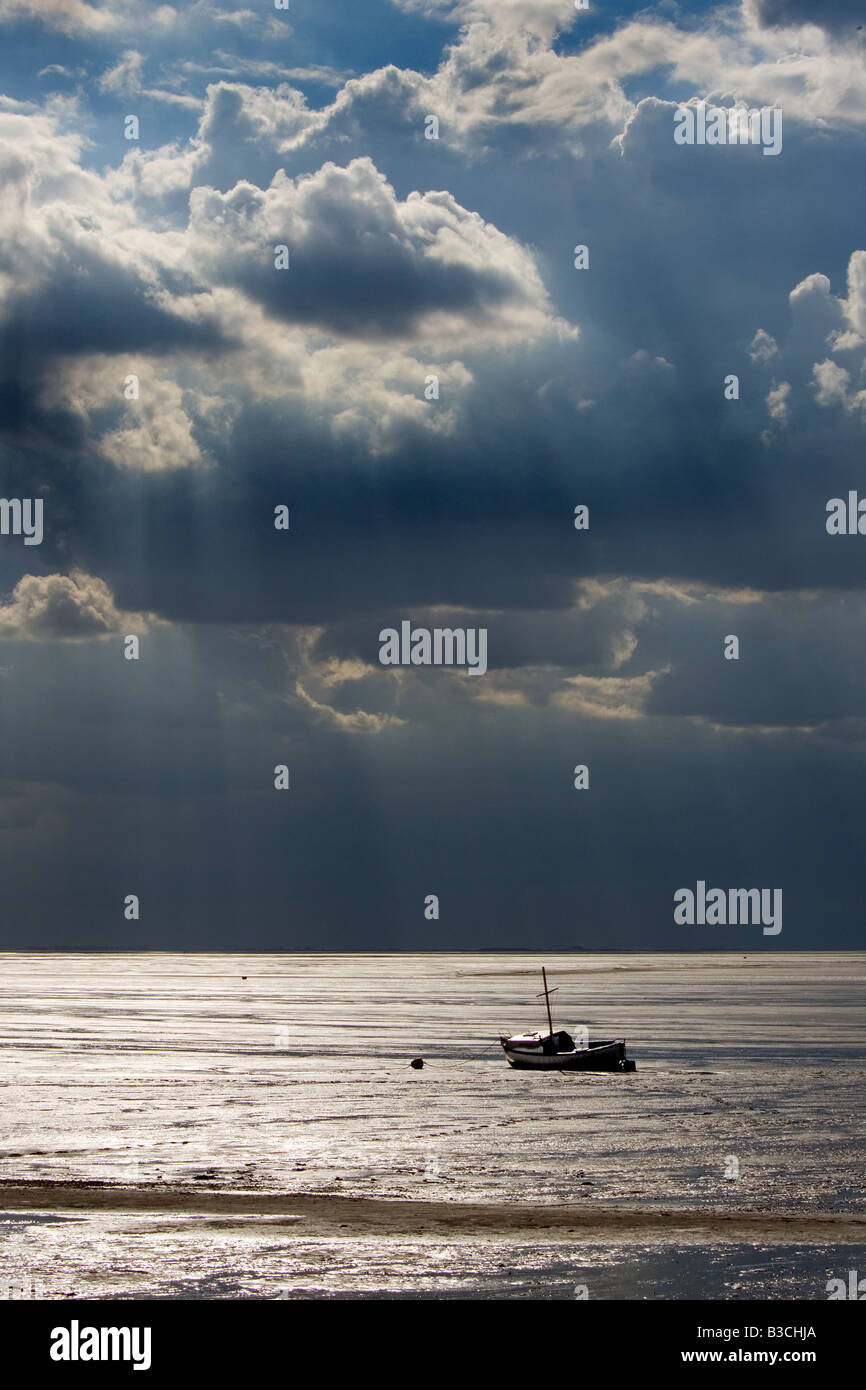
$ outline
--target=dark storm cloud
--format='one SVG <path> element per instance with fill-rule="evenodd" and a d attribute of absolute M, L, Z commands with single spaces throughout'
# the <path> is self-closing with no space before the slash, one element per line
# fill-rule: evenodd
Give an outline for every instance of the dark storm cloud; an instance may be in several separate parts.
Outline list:
<path fill-rule="evenodd" d="M 725 362 L 719 361 L 713 386 L 648 360 L 620 364 L 605 383 L 583 380 L 596 404 L 579 410 L 572 395 L 584 368 L 583 348 L 573 350 L 575 377 L 546 378 L 543 353 L 531 379 L 526 359 L 518 382 L 501 366 L 482 371 L 460 405 L 461 423 L 445 447 L 421 426 L 405 425 L 393 453 L 371 460 L 361 440 L 335 442 L 326 427 L 281 406 L 256 405 L 240 413 L 227 441 L 215 444 L 216 469 L 141 476 L 97 462 L 58 482 L 46 515 L 49 538 L 61 528 L 72 560 L 107 579 L 123 607 L 155 611 L 176 620 L 333 622 L 341 613 L 439 603 L 480 608 L 555 608 L 569 605 L 571 581 L 590 574 L 671 577 L 764 589 L 863 584 L 855 540 L 826 535 L 826 500 L 857 485 L 863 434 L 858 412 L 816 402 L 808 358 L 822 360 L 826 348 L 819 339 L 793 382 L 789 427 L 773 424 L 765 400 L 775 379 L 788 379 L 784 350 L 773 364 L 751 364 L 744 342 L 740 359 L 743 400 L 726 403 L 722 391 Z M 274 531 L 274 507 L 281 502 L 292 508 L 291 532 Z M 574 506 L 590 507 L 590 531 L 574 531 Z M 598 370 L 587 344 L 589 376 Z"/>
<path fill-rule="evenodd" d="M 665 622 L 662 642 L 658 628 L 640 648 L 642 662 L 659 665 L 666 656 L 669 670 L 653 687 L 646 704 L 648 714 L 697 716 L 720 724 L 809 727 L 858 717 L 866 704 L 866 658 L 859 643 L 850 638 L 865 625 L 866 613 L 862 597 L 847 595 L 769 596 L 761 602 L 730 603 L 723 599 L 686 608 Z M 738 636 L 740 657 L 737 661 L 724 658 L 725 638 L 730 634 Z"/>
<path fill-rule="evenodd" d="M 811 0 L 753 0 L 760 24 L 770 27 L 781 27 L 808 24 L 815 24 L 836 34 L 852 34 L 866 23 L 866 5 L 863 0 L 820 0 L 819 4 Z"/>
<path fill-rule="evenodd" d="M 557 610 L 532 610 L 521 612 L 450 611 L 428 610 L 421 606 L 413 607 L 411 614 L 394 607 L 361 614 L 351 622 L 331 622 L 314 650 L 317 658 L 334 655 L 377 662 L 380 644 L 378 634 L 383 628 L 399 625 L 402 618 L 410 618 L 415 626 L 431 628 L 438 626 L 484 627 L 488 632 L 488 669 L 547 665 L 590 672 L 605 670 L 618 663 L 630 621 L 628 597 L 617 593 L 582 607 L 572 607 L 573 591 L 562 586 L 563 607 Z"/>
<path fill-rule="evenodd" d="M 683 92 L 718 87 L 757 102 L 780 77 L 777 37 L 758 59 L 738 37 L 708 47 L 701 30 L 641 22 L 566 60 L 515 22 L 520 6 L 487 6 L 429 77 L 391 67 L 350 84 L 318 112 L 292 91 L 225 83 L 209 90 L 197 140 L 136 151 L 106 175 L 83 172 L 67 109 L 0 118 L 15 192 L 5 202 L 2 494 L 45 497 L 44 545 L 1 537 L 0 854 L 6 888 L 4 944 L 274 948 L 527 946 L 655 948 L 759 944 L 749 934 L 701 935 L 673 927 L 671 894 L 681 883 L 780 884 L 785 890 L 785 945 L 858 945 L 864 692 L 861 538 L 827 536 L 825 502 L 855 487 L 862 471 L 864 347 L 862 132 L 856 71 L 847 72 L 847 122 L 820 35 L 789 75 L 783 154 L 675 147 L 667 63 Z M 469 679 L 436 669 L 388 674 L 377 662 L 378 632 L 407 616 L 417 623 L 489 627 L 489 672 Z M 429 891 L 444 904 L 434 939 L 421 913 Z M 661 92 L 632 110 L 619 79 Z M 142 894 L 142 923 L 122 920 L 125 893 Z M 423 140 L 424 112 L 440 113 L 441 141 Z M 141 376 L 141 401 L 120 399 L 128 371 Z M 574 791 L 574 764 L 591 766 L 591 792 Z M 122 637 L 140 635 L 141 661 L 123 660 Z M 591 270 L 573 269 L 574 244 L 590 245 Z M 722 657 L 727 633 L 741 636 L 740 662 Z M 274 530 L 274 505 L 291 508 L 291 530 Z M 272 268 L 278 243 L 290 246 L 291 271 Z M 567 6 L 545 6 L 532 19 L 548 27 Z M 440 400 L 423 399 L 428 373 L 441 375 Z M 723 399 L 727 373 L 740 375 L 740 400 Z M 292 770 L 287 794 L 272 785 L 278 763 Z M 575 505 L 590 507 L 590 530 L 574 530 Z"/>
<path fill-rule="evenodd" d="M 266 191 L 244 182 L 225 195 L 206 189 L 195 190 L 191 199 L 191 260 L 220 282 L 237 285 L 279 317 L 358 338 L 408 334 L 423 327 L 424 316 L 455 314 L 481 328 L 509 303 L 534 305 L 542 293 L 531 258 L 444 193 L 415 194 L 399 205 L 387 181 L 369 160 L 362 158 L 343 169 L 327 163 L 317 174 L 294 183 L 279 174 Z M 275 268 L 275 247 L 285 245 L 291 257 L 290 267 Z"/>
<path fill-rule="evenodd" d="M 465 707 L 461 718 L 389 729 L 372 744 L 309 726 L 279 733 L 265 717 L 229 730 L 202 686 L 192 688 L 185 724 L 128 683 L 144 668 L 117 670 L 124 683 L 73 727 L 84 740 L 83 754 L 54 738 L 38 765 L 41 839 L 6 834 L 0 848 L 7 890 L 4 944 L 102 947 L 278 949 L 463 948 L 479 945 L 612 949 L 681 949 L 759 946 L 754 931 L 677 929 L 672 922 L 673 891 L 700 877 L 726 884 L 781 884 L 785 894 L 783 945 L 855 946 L 861 940 L 849 911 L 864 827 L 858 758 L 845 747 L 817 752 L 795 734 L 767 741 L 673 724 L 583 720 L 559 711 Z M 71 794 L 51 784 L 69 779 L 70 762 L 90 762 L 114 790 Z M 432 940 L 421 909 L 426 892 L 440 893 L 442 916 Z M 291 766 L 292 788 L 283 795 L 272 788 L 273 763 L 285 760 Z M 125 923 L 121 904 L 127 891 L 141 894 L 142 922 Z M 575 793 L 571 769 L 578 760 L 591 765 L 591 792 Z M 93 692 L 93 678 L 81 671 L 82 714 Z M 153 683 L 169 669 L 155 646 Z M 111 709 L 115 723 L 99 729 Z"/>
<path fill-rule="evenodd" d="M 194 799 L 226 783 L 225 755 L 233 765 L 232 781 L 257 781 L 260 750 L 267 745 L 265 773 L 271 748 L 288 747 L 282 698 L 286 690 L 285 657 L 231 631 L 205 629 L 202 635 L 149 627 L 143 615 L 125 614 L 123 622 L 91 622 L 86 633 L 66 615 L 61 634 L 67 641 L 57 648 L 4 632 L 4 660 L 9 664 L 0 686 L 4 726 L 16 732 L 3 753 L 3 775 L 23 775 L 39 783 L 56 781 L 85 792 L 122 795 L 126 788 L 146 796 L 187 795 Z M 126 633 L 138 635 L 140 660 L 124 659 Z M 231 749 L 221 748 L 221 732 L 226 718 L 232 725 Z M 309 724 L 298 701 L 294 714 Z M 21 635 L 28 639 L 39 635 L 30 628 Z M 291 638 L 283 640 L 290 652 Z"/>
<path fill-rule="evenodd" d="M 58 265 L 56 278 L 35 290 L 15 296 L 7 308 L 8 316 L 0 326 L 4 358 L 19 356 L 23 362 L 37 357 L 42 361 L 50 354 L 81 354 L 93 351 L 115 353 L 127 351 L 194 350 L 219 346 L 219 335 L 212 324 L 191 322 L 152 301 L 147 288 L 118 267 L 79 255 L 74 261 Z"/>

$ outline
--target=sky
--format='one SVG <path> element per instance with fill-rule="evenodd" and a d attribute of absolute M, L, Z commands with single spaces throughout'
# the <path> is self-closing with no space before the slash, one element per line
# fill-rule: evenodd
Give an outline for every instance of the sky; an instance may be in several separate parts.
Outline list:
<path fill-rule="evenodd" d="M 827 533 L 828 501 L 866 493 L 866 4 L 859 0 L 574 5 L 573 0 L 295 0 L 279 11 L 271 1 L 0 0 L 0 498 L 42 502 L 43 538 L 0 534 L 0 948 L 48 950 L 784 950 L 864 947 L 866 535 Z M 403 623 L 487 631 L 487 671 L 381 664 L 380 633 Z M 699 104 L 780 112 L 782 146 L 677 144 L 677 108 Z M 709 888 L 781 890 L 784 926 L 675 921 L 675 893 Z"/>

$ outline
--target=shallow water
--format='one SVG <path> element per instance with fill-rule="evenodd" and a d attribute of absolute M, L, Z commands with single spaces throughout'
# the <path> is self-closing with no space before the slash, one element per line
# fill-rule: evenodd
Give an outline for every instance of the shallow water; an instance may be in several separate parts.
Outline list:
<path fill-rule="evenodd" d="M 864 1171 L 866 1020 L 863 953 L 786 955 L 768 952 L 750 956 L 546 956 L 558 1025 L 626 1038 L 639 1069 L 632 1075 L 537 1075 L 508 1069 L 497 1036 L 541 1025 L 539 960 L 515 955 L 266 956 L 178 955 L 0 955 L 3 1109 L 0 1179 L 13 1180 L 93 1179 L 125 1183 L 188 1182 L 207 1188 L 493 1200 L 822 1212 L 866 1210 Z M 604 1240 L 317 1239 L 242 1218 L 215 1228 L 194 1217 L 95 1212 L 56 1220 L 15 1212 L 0 1224 L 0 1287 L 39 1286 L 46 1296 L 283 1297 L 319 1296 L 570 1297 L 582 1282 L 592 1297 L 824 1297 L 825 1280 L 857 1266 L 851 1247 L 706 1245 Z M 421 1072 L 407 1065 L 416 1054 L 426 1058 Z"/>

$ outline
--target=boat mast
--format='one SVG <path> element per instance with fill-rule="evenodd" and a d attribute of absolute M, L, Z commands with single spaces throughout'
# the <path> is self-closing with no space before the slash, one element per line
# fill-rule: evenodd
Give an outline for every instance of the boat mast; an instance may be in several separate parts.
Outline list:
<path fill-rule="evenodd" d="M 549 993 L 546 978 L 545 968 L 542 966 L 542 971 L 544 986 L 544 993 L 546 1004 L 549 1027 L 549 1031 L 552 1036 L 553 1033 L 552 1020 L 551 1015 Z"/>

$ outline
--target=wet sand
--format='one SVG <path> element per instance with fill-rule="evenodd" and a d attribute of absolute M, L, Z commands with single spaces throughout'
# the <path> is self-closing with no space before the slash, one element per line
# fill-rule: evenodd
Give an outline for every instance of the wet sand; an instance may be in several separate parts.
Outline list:
<path fill-rule="evenodd" d="M 866 1201 L 863 1179 L 866 954 L 773 954 L 759 956 L 550 957 L 561 1023 L 627 1038 L 638 1072 L 535 1075 L 506 1067 L 497 1037 L 538 1023 L 534 956 L 255 957 L 196 955 L 1 957 L 0 1044 L 4 1069 L 4 1139 L 0 1154 L 0 1296 L 59 1298 L 571 1298 L 586 1285 L 592 1299 L 826 1298 L 828 1280 L 864 1268 Z"/>
<path fill-rule="evenodd" d="M 72 1182 L 41 1182 L 20 1184 L 0 1182 L 0 1208 L 7 1212 L 98 1213 L 200 1215 L 211 1229 L 241 1221 L 254 1228 L 258 1217 L 267 1227 L 298 1226 L 300 1235 L 329 1237 L 446 1235 L 450 1238 L 505 1237 L 544 1235 L 545 1239 L 569 1238 L 577 1234 L 591 1240 L 607 1238 L 626 1239 L 702 1240 L 773 1243 L 866 1244 L 866 1213 L 815 1214 L 719 1210 L 669 1210 L 575 1204 L 415 1201 L 291 1193 L 226 1191 L 174 1185 L 123 1186 Z"/>

